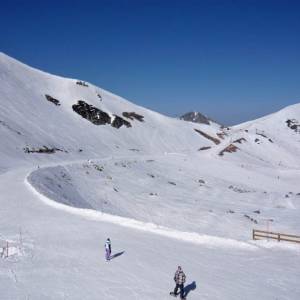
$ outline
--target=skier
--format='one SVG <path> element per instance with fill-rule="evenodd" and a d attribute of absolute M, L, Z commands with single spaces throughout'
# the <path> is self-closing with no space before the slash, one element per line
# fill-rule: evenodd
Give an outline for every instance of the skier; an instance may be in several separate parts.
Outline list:
<path fill-rule="evenodd" d="M 105 253 L 106 261 L 109 261 L 110 260 L 111 252 L 111 242 L 109 238 L 107 238 L 105 245 Z"/>
<path fill-rule="evenodd" d="M 186 276 L 183 271 L 181 267 L 182 266 L 178 266 L 177 272 L 176 270 L 174 277 L 174 280 L 176 284 L 174 291 L 175 292 L 170 292 L 170 295 L 172 295 L 176 297 L 178 294 L 178 289 L 180 289 L 180 299 L 186 299 L 184 296 L 184 285 L 186 277 Z"/>

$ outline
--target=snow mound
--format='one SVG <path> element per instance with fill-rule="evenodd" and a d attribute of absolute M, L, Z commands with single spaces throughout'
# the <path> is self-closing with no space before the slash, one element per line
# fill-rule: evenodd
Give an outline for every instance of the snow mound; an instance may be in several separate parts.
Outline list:
<path fill-rule="evenodd" d="M 276 175 L 270 176 L 270 170 L 264 168 L 253 170 L 248 167 L 233 166 L 210 161 L 205 166 L 203 161 L 176 155 L 170 160 L 169 156 L 148 158 L 142 157 L 79 162 L 62 166 L 42 168 L 36 170 L 29 174 L 28 181 L 37 191 L 53 201 L 76 208 L 87 209 L 118 217 L 172 229 L 179 232 L 194 232 L 202 236 L 209 235 L 246 241 L 250 239 L 254 227 L 265 228 L 266 219 L 273 218 L 273 226 L 278 231 L 289 232 L 300 229 L 300 223 L 297 218 L 300 209 L 298 191 L 290 179 L 291 174 L 287 172 L 281 175 L 280 185 L 277 185 L 278 179 Z M 217 171 L 221 166 L 228 176 Z M 264 183 L 263 188 L 256 185 L 258 180 Z M 202 168 L 197 167 L 201 164 Z"/>
<path fill-rule="evenodd" d="M 255 246 L 248 243 L 235 240 L 232 239 L 206 235 L 199 235 L 198 233 L 190 232 L 183 232 L 157 225 L 158 224 L 140 222 L 136 220 L 117 216 L 99 212 L 95 210 L 71 207 L 67 205 L 54 201 L 45 196 L 46 195 L 40 194 L 26 179 L 26 183 L 29 189 L 34 193 L 46 204 L 52 207 L 77 215 L 81 216 L 87 219 L 111 223 L 137 230 L 145 231 L 151 233 L 186 242 L 213 247 L 236 248 L 247 250 L 254 250 L 257 248 Z"/>

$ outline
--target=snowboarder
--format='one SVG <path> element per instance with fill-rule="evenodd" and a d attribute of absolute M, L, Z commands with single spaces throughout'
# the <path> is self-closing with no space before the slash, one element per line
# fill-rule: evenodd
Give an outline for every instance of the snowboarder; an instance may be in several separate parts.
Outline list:
<path fill-rule="evenodd" d="M 176 270 L 174 277 L 174 280 L 176 284 L 174 291 L 175 292 L 170 292 L 170 295 L 172 295 L 176 297 L 178 294 L 178 288 L 180 291 L 180 299 L 186 299 L 184 296 L 184 285 L 186 278 L 186 276 L 183 271 L 181 267 L 182 266 L 178 266 L 177 272 Z"/>
<path fill-rule="evenodd" d="M 109 261 L 111 256 L 111 242 L 109 238 L 107 238 L 105 245 L 105 253 L 106 261 Z"/>

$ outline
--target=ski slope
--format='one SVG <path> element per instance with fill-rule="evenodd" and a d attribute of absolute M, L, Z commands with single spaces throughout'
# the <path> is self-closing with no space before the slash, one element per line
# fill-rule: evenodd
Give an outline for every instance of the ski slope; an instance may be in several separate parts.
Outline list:
<path fill-rule="evenodd" d="M 274 220 L 269 224 L 272 230 L 292 234 L 300 234 L 300 201 L 299 132 L 287 125 L 286 120 L 298 120 L 300 105 L 295 105 L 263 118 L 229 128 L 222 128 L 217 124 L 194 124 L 166 117 L 133 104 L 89 83 L 87 87 L 76 84 L 77 80 L 58 77 L 36 70 L 0 53 L 0 98 L 2 109 L 0 113 L 0 189 L 0 249 L 8 241 L 11 246 L 8 257 L 0 257 L 0 300 L 43 299 L 170 299 L 169 293 L 174 287 L 173 277 L 177 266 L 181 265 L 187 277 L 186 288 L 188 300 L 208 299 L 260 299 L 265 300 L 284 299 L 295 300 L 300 298 L 300 248 L 298 244 L 251 240 L 252 228 L 266 229 L 268 219 Z M 112 119 L 126 111 L 143 115 L 145 121 L 130 120 L 132 127 L 114 128 L 110 125 L 95 125 L 74 112 L 71 106 L 81 99 L 108 113 Z M 107 237 L 111 238 L 114 257 L 109 263 L 104 260 L 104 244 Z M 25 153 L 24 148 L 35 149 L 44 146 L 62 149 L 54 153 Z M 60 100 L 61 106 L 56 106 L 45 99 L 46 93 Z M 231 143 L 237 146 L 236 152 L 218 154 Z M 205 151 L 197 149 L 210 146 Z"/>
<path fill-rule="evenodd" d="M 82 216 L 48 206 L 41 201 L 40 196 L 31 192 L 24 182 L 28 170 L 18 170 L 1 175 L 1 195 L 7 195 L 6 206 L 1 214 L 1 228 L 6 232 L 6 237 L 15 240 L 19 239 L 18 232 L 22 229 L 22 254 L 5 260 L 1 260 L 1 292 L 3 299 L 151 299 L 155 297 L 161 299 L 169 299 L 168 293 L 173 287 L 172 277 L 178 264 L 182 265 L 187 275 L 187 284 L 196 283 L 196 289 L 189 292 L 188 299 L 274 299 L 274 295 L 280 299 L 296 299 L 300 292 L 298 283 L 300 255 L 299 247 L 287 244 L 278 245 L 271 243 L 258 243 L 248 247 L 230 247 L 225 243 L 209 241 L 201 244 L 179 240 L 155 233 L 122 226 L 88 216 Z M 113 253 L 125 252 L 107 264 L 104 260 L 103 243 L 108 235 L 112 239 Z M 292 287 L 290 295 L 286 293 Z"/>

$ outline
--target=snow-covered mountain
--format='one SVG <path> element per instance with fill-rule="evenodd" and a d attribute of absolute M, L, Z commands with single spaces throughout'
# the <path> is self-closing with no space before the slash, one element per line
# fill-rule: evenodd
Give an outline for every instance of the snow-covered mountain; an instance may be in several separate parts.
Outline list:
<path fill-rule="evenodd" d="M 83 153 L 91 157 L 113 153 L 136 151 L 144 153 L 154 153 L 192 151 L 199 148 L 206 140 L 195 132 L 193 128 L 203 128 L 192 124 L 185 123 L 138 106 L 89 83 L 74 79 L 67 79 L 45 73 L 29 67 L 1 53 L 0 58 L 0 82 L 1 86 L 0 95 L 2 109 L 0 116 L 0 122 L 1 138 L 7 142 L 0 145 L 0 152 L 7 157 L 8 162 L 12 158 L 19 160 L 27 160 L 30 155 L 24 152 L 36 149 L 40 149 L 44 146 L 52 149 L 56 148 L 63 151 L 56 150 L 65 159 L 69 157 L 83 157 Z M 219 126 L 206 126 L 208 131 L 214 133 L 219 130 Z M 82 115 L 86 115 L 85 119 Z"/>
<path fill-rule="evenodd" d="M 222 129 L 218 124 L 211 122 L 207 124 L 196 124 L 167 117 L 134 104 L 122 98 L 95 86 L 80 80 L 63 78 L 45 73 L 27 66 L 1 53 L 0 58 L 0 82 L 1 86 L 0 95 L 2 109 L 0 113 L 0 131 L 2 140 L 7 141 L 0 144 L 0 153 L 6 157 L 5 165 L 11 161 L 22 160 L 43 159 L 41 155 L 31 154 L 35 151 L 55 151 L 57 156 L 64 160 L 69 158 L 96 157 L 100 155 L 139 152 L 145 154 L 172 153 L 194 153 L 198 149 L 211 147 L 210 153 L 218 154 L 231 144 L 238 147 L 244 155 L 274 164 L 279 162 L 293 166 L 298 163 L 299 149 L 299 118 L 300 104 L 288 107 L 279 112 L 254 121 L 229 128 Z M 197 113 L 193 116 L 197 119 L 203 116 Z"/>
<path fill-rule="evenodd" d="M 28 299 L 169 299 L 169 291 L 174 288 L 172 279 L 177 266 L 182 265 L 187 276 L 186 289 L 187 299 L 300 299 L 300 270 L 294 267 L 300 263 L 300 251 L 298 245 L 251 240 L 252 229 L 256 228 L 300 235 L 300 104 L 296 104 L 263 118 L 225 129 L 214 122 L 199 124 L 167 117 L 134 104 L 122 98 L 82 80 L 62 78 L 34 69 L 0 53 L 0 282 L 1 300 Z M 112 241 L 114 259 L 108 263 L 104 261 L 103 245 L 108 235 Z"/>
<path fill-rule="evenodd" d="M 188 112 L 181 116 L 179 119 L 186 121 L 197 123 L 211 125 L 209 124 L 213 121 L 211 119 L 204 115 L 199 112 Z"/>

